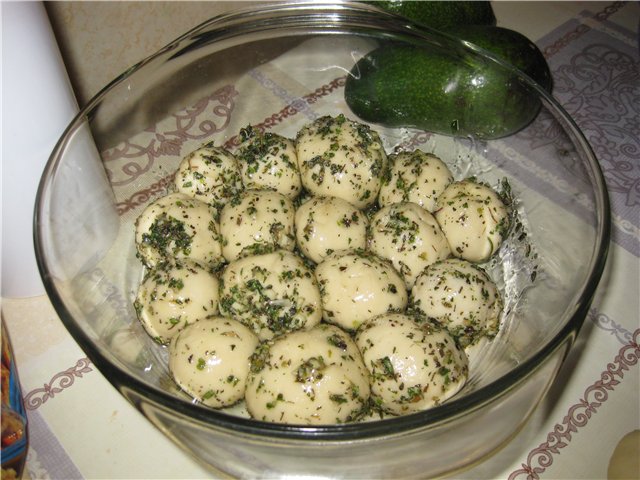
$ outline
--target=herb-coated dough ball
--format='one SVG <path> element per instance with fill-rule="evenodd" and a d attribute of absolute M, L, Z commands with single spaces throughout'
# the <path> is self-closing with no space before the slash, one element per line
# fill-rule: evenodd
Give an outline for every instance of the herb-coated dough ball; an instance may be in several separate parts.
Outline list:
<path fill-rule="evenodd" d="M 418 323 L 409 316 L 400 314 L 385 314 L 370 320 L 362 324 L 356 335 L 355 340 L 371 376 L 371 394 L 375 404 L 388 414 L 403 415 L 428 409 L 442 403 L 457 393 L 464 385 L 468 376 L 468 360 L 465 353 L 457 344 L 447 330 L 429 322 Z"/>
<path fill-rule="evenodd" d="M 174 179 L 174 183 L 176 190 L 210 204 L 219 209 L 237 194 L 243 190 L 242 180 L 239 167 L 233 154 L 221 147 L 217 147 L 211 142 L 202 146 L 185 156 L 179 166 Z"/>
<path fill-rule="evenodd" d="M 227 204 L 222 210 L 220 217 L 220 230 L 222 237 L 222 251 L 224 256 L 228 261 L 232 261 L 245 255 L 264 251 L 266 249 L 282 248 L 288 250 L 293 250 L 295 246 L 295 237 L 294 228 L 295 208 L 291 200 L 287 197 L 274 191 L 264 190 L 246 190 L 234 201 Z"/>
<path fill-rule="evenodd" d="M 221 277 L 220 312 L 240 321 L 251 328 L 262 340 L 291 331 L 303 328 L 312 328 L 322 319 L 320 291 L 313 273 L 297 255 L 287 251 L 281 250 L 275 252 L 245 257 L 228 264 Z"/>
<path fill-rule="evenodd" d="M 408 295 L 404 281 L 391 264 L 368 252 L 357 251 L 331 255 L 318 264 L 315 271 L 322 297 L 323 317 L 327 322 L 335 324 L 347 330 L 355 330 L 366 320 L 375 316 L 392 311 L 403 311 L 407 305 Z"/>
<path fill-rule="evenodd" d="M 147 272 L 142 282 L 139 286 L 134 304 L 138 317 L 148 334 L 161 344 L 165 344 L 183 328 L 187 325 L 200 319 L 213 316 L 218 313 L 219 283 L 214 275 L 197 263 L 187 260 L 182 261 L 166 262 Z"/>
<path fill-rule="evenodd" d="M 370 390 L 368 374 L 356 345 L 347 333 L 332 325 L 321 324 L 310 330 L 294 332 L 276 338 L 258 347 L 252 361 L 245 397 L 247 409 L 253 418 L 265 421 L 292 424 L 314 425 L 344 423 L 356 420 L 361 414 L 367 402 Z"/>
<path fill-rule="evenodd" d="M 435 215 L 449 243 L 453 256 L 474 262 L 483 262 L 490 258 L 500 247 L 507 232 L 509 224 L 509 211 L 496 192 L 489 186 L 467 179 L 459 182 L 455 182 L 448 186 L 438 199 L 438 204 Z"/>
<path fill-rule="evenodd" d="M 345 200 L 335 197 L 313 197 L 298 207 L 295 217 L 296 239 L 301 251 L 308 258 L 317 263 L 321 262 L 325 257 L 335 252 L 357 249 L 364 249 L 366 245 L 366 235 L 368 220 L 362 212 Z"/>
<path fill-rule="evenodd" d="M 419 276 L 411 292 L 411 305 L 416 311 L 438 322 L 448 329 L 464 348 L 482 336 L 491 337 L 497 335 L 502 307 L 502 300 L 496 285 L 482 268 L 465 260 L 452 258 L 431 265 Z"/>
<path fill-rule="evenodd" d="M 446 238 L 434 216 L 417 204 L 406 202 L 386 206 L 382 208 L 372 217 L 370 227 L 369 249 L 377 255 L 390 261 L 403 277 L 408 288 L 412 286 L 416 278 L 424 268 L 433 263 L 447 258 L 451 252 Z"/>
<path fill-rule="evenodd" d="M 347 119 L 343 114 L 336 117 L 324 116 L 305 126 L 298 133 L 296 139 L 296 149 L 303 186 L 315 195 L 324 196 L 333 196 L 342 198 L 358 208 L 362 208 L 375 202 L 381 186 L 383 173 L 387 163 L 386 154 L 378 134 L 366 125 Z"/>
<path fill-rule="evenodd" d="M 172 193 L 158 199 L 147 206 L 135 222 L 136 234 L 136 246 L 139 257 L 146 266 L 152 268 L 159 263 L 167 259 L 191 259 L 207 266 L 214 266 L 223 261 L 215 209 L 206 203 L 181 193 Z"/>
<path fill-rule="evenodd" d="M 179 387 L 196 400 L 210 407 L 221 408 L 233 405 L 243 399 L 250 367 L 250 358 L 259 343 L 258 337 L 245 326 L 235 320 L 218 316 L 208 319 L 201 320 L 186 327 L 173 338 L 169 346 L 169 371 Z"/>
<path fill-rule="evenodd" d="M 418 150 L 410 152 L 406 151 L 389 155 L 390 169 L 389 175 L 382 184 L 378 199 L 380 206 L 403 202 L 411 202 L 419 205 L 429 212 L 433 212 L 436 207 L 436 200 L 448 185 L 453 182 L 454 178 L 448 167 L 438 156 Z"/>
<path fill-rule="evenodd" d="M 244 186 L 248 189 L 269 189 L 274 190 L 292 199 L 296 197 L 301 191 L 301 181 L 294 141 L 290 139 L 271 132 L 261 133 L 249 127 L 240 131 L 244 139 L 236 151 L 236 156 L 239 164 Z"/>

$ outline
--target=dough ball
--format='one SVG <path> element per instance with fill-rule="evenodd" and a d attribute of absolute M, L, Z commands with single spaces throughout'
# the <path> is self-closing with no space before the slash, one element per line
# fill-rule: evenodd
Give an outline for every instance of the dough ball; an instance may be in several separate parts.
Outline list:
<path fill-rule="evenodd" d="M 287 197 L 274 191 L 262 190 L 247 190 L 235 200 L 227 204 L 222 210 L 220 218 L 220 229 L 223 244 L 222 251 L 225 258 L 230 262 L 243 256 L 280 248 L 293 251 L 295 244 L 295 237 L 294 228 L 295 208 L 291 200 Z"/>
<path fill-rule="evenodd" d="M 390 261 L 401 274 L 408 288 L 411 288 L 417 277 L 428 265 L 447 258 L 451 252 L 446 238 L 434 216 L 415 203 L 399 203 L 386 206 L 381 209 L 372 217 L 371 222 L 369 246 L 370 250 L 379 256 Z"/>
<path fill-rule="evenodd" d="M 262 340 L 291 331 L 303 328 L 310 328 L 320 322 L 322 316 L 320 292 L 314 274 L 297 255 L 287 251 L 280 250 L 272 253 L 245 257 L 228 264 L 221 277 L 222 283 L 220 299 L 220 309 L 223 314 L 240 321 L 251 328 Z"/>
<path fill-rule="evenodd" d="M 168 259 L 190 259 L 201 263 L 206 266 L 214 266 L 223 261 L 215 209 L 208 204 L 181 193 L 171 193 L 149 204 L 135 222 L 135 236 L 138 255 L 144 264 L 151 268 Z"/>
<path fill-rule="evenodd" d="M 438 156 L 418 150 L 408 152 L 403 152 L 389 155 L 390 169 L 389 177 L 383 183 L 379 195 L 379 204 L 383 206 L 403 202 L 411 202 L 417 204 L 431 213 L 435 210 L 437 198 L 454 179 L 452 174 L 447 166 Z"/>
<path fill-rule="evenodd" d="M 411 292 L 411 306 L 418 312 L 436 321 L 449 330 L 462 346 L 470 345 L 482 336 L 493 337 L 498 333 L 502 302 L 497 286 L 482 268 L 464 260 L 452 258 L 429 266 L 418 278 Z"/>
<path fill-rule="evenodd" d="M 453 337 L 444 329 L 428 322 L 419 324 L 409 316 L 401 314 L 386 314 L 367 321 L 358 330 L 355 340 L 371 376 L 371 393 L 375 403 L 384 411 L 396 415 L 403 415 L 429 409 L 442 403 L 457 393 L 464 385 L 468 376 L 468 360 L 464 352 L 456 343 Z"/>
<path fill-rule="evenodd" d="M 335 197 L 313 197 L 303 204 L 297 209 L 295 217 L 296 237 L 298 245 L 303 254 L 314 262 L 319 263 L 327 256 L 335 252 L 347 250 L 362 249 L 366 248 L 366 233 L 368 221 L 363 213 L 345 200 Z"/>
<path fill-rule="evenodd" d="M 336 117 L 324 116 L 305 126 L 298 133 L 296 139 L 296 149 L 303 186 L 315 195 L 340 197 L 360 209 L 375 202 L 379 192 L 387 162 L 386 154 L 378 134 L 368 126 L 348 119 L 343 114 Z"/>
<path fill-rule="evenodd" d="M 165 344 L 182 329 L 187 325 L 201 319 L 213 316 L 218 313 L 219 283 L 214 275 L 197 263 L 187 260 L 163 263 L 148 271 L 138 289 L 134 306 L 139 319 L 148 334 L 161 344 Z"/>
<path fill-rule="evenodd" d="M 247 408 L 253 418 L 265 421 L 293 424 L 315 425 L 343 423 L 355 420 L 361 415 L 367 403 L 370 391 L 368 374 L 356 345 L 347 333 L 332 325 L 321 324 L 310 330 L 294 332 L 276 338 L 260 346 L 253 357 L 245 397 Z"/>
<path fill-rule="evenodd" d="M 408 296 L 405 285 L 401 277 L 389 263 L 368 252 L 357 251 L 331 255 L 318 264 L 315 271 L 322 297 L 323 317 L 327 322 L 335 324 L 347 330 L 355 330 L 366 320 L 375 316 L 392 311 L 403 311 L 407 304 Z"/>
<path fill-rule="evenodd" d="M 244 186 L 248 189 L 264 189 L 277 191 L 293 200 L 301 191 L 301 182 L 294 141 L 285 137 L 271 132 L 261 133 L 249 127 L 240 131 L 244 139 L 236 151 L 236 156 L 239 164 Z"/>
<path fill-rule="evenodd" d="M 448 186 L 438 199 L 437 209 L 435 215 L 448 241 L 454 256 L 473 262 L 483 262 L 489 259 L 498 249 L 501 245 L 509 227 L 509 212 L 496 192 L 490 187 L 467 179 Z"/>
<path fill-rule="evenodd" d="M 219 408 L 230 406 L 243 399 L 250 366 L 250 358 L 259 343 L 258 339 L 247 327 L 232 319 L 221 317 L 213 317 L 188 325 L 172 339 L 169 348 L 169 371 L 179 387 L 196 400 L 210 407 Z"/>
<path fill-rule="evenodd" d="M 185 156 L 181 162 L 175 176 L 174 183 L 177 191 L 210 204 L 219 210 L 222 206 L 243 190 L 242 180 L 238 164 L 234 156 L 228 151 L 221 147 L 215 147 L 212 141 L 203 145 L 199 148 Z"/>

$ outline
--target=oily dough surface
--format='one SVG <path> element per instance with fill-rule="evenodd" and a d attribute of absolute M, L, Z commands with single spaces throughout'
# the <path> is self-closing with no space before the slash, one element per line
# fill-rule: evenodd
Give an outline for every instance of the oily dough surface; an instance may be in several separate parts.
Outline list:
<path fill-rule="evenodd" d="M 370 253 L 358 251 L 332 255 L 324 259 L 316 268 L 316 275 L 321 291 L 324 320 L 348 330 L 356 330 L 365 320 L 384 313 L 403 310 L 407 306 L 408 296 L 402 277 L 393 268 L 391 264 Z"/>
<path fill-rule="evenodd" d="M 332 325 L 320 324 L 312 329 L 293 332 L 279 337 L 261 346 L 253 358 L 245 397 L 247 408 L 252 417 L 263 421 L 312 425 L 344 423 L 357 417 L 365 406 L 370 391 L 368 374 L 356 345 L 347 333 Z"/>
<path fill-rule="evenodd" d="M 366 240 L 368 221 L 365 215 L 358 209 L 345 200 L 335 197 L 313 197 L 297 208 L 295 219 L 296 235 L 297 243 L 304 255 L 315 263 L 319 263 L 330 254 L 347 250 L 365 249 L 366 245 Z"/>

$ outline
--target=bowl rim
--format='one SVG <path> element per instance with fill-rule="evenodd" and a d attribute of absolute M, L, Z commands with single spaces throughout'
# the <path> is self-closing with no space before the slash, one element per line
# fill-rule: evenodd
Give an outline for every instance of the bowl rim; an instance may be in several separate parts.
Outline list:
<path fill-rule="evenodd" d="M 90 359 L 115 388 L 139 408 L 138 402 L 133 402 L 123 391 L 131 391 L 162 408 L 204 425 L 253 436 L 303 441 L 349 441 L 395 435 L 414 430 L 433 428 L 447 421 L 464 416 L 496 400 L 517 386 L 543 365 L 545 361 L 566 343 L 572 344 L 583 323 L 605 266 L 610 238 L 610 208 L 606 185 L 602 171 L 593 150 L 575 122 L 557 101 L 541 87 L 523 73 L 481 48 L 425 26 L 419 25 L 397 15 L 363 3 L 347 2 L 286 2 L 241 9 L 213 17 L 180 36 L 152 55 L 134 65 L 109 83 L 80 110 L 64 131 L 53 150 L 44 169 L 37 192 L 33 220 L 34 243 L 36 259 L 45 290 L 62 322 Z M 198 41 L 198 35 L 207 32 L 221 32 L 233 25 L 248 28 L 274 28 L 273 16 L 277 17 L 277 28 L 281 28 L 284 17 L 292 21 L 287 27 L 315 16 L 328 15 L 341 26 L 347 27 L 340 16 L 345 14 L 373 22 L 387 26 L 421 41 L 453 42 L 456 46 L 483 56 L 522 77 L 561 118 L 573 136 L 575 144 L 586 153 L 595 190 L 597 212 L 596 241 L 588 271 L 575 303 L 561 317 L 567 319 L 564 327 L 533 356 L 491 383 L 461 397 L 455 397 L 436 407 L 422 412 L 376 421 L 329 425 L 310 426 L 273 423 L 235 416 L 180 399 L 169 393 L 147 384 L 111 362 L 76 323 L 72 314 L 68 309 L 49 272 L 41 227 L 49 181 L 70 138 L 76 130 L 82 127 L 93 109 L 110 90 L 146 65 L 159 59 L 168 52 L 176 51 L 181 44 Z"/>

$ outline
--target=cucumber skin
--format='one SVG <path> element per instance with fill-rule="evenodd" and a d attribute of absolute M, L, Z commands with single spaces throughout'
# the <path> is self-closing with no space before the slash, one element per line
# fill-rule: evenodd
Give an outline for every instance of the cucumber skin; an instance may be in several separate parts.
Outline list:
<path fill-rule="evenodd" d="M 496 25 L 496 18 L 489 1 L 428 1 L 385 0 L 383 1 L 370 1 L 366 2 L 387 11 L 404 16 L 414 21 L 435 29 L 445 29 L 459 25 Z"/>
<path fill-rule="evenodd" d="M 365 1 L 387 11 L 403 16 L 411 20 L 444 32 L 475 44 L 487 50 L 517 67 L 550 92 L 552 85 L 551 75 L 544 57 L 535 44 L 522 34 L 509 29 L 496 26 L 496 17 L 489 1 L 463 1 L 399 0 Z"/>
<path fill-rule="evenodd" d="M 531 92 L 514 77 L 488 62 L 461 57 L 457 58 L 450 52 L 444 52 L 412 46 L 389 44 L 374 50 L 358 61 L 347 78 L 345 86 L 345 99 L 352 112 L 365 121 L 391 127 L 413 127 L 446 135 L 461 136 L 472 136 L 485 140 L 503 137 L 515 133 L 531 122 L 539 112 L 540 102 L 536 94 Z"/>
<path fill-rule="evenodd" d="M 503 27 L 471 26 L 456 26 L 448 29 L 446 33 L 479 46 L 516 67 L 529 76 L 550 93 L 552 89 L 552 78 L 550 70 L 544 56 L 537 46 L 521 33 Z"/>

